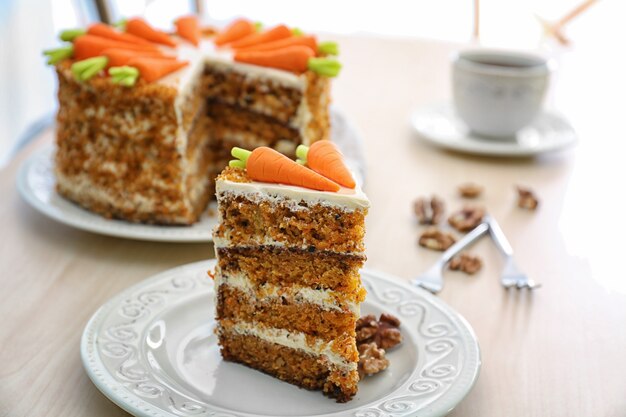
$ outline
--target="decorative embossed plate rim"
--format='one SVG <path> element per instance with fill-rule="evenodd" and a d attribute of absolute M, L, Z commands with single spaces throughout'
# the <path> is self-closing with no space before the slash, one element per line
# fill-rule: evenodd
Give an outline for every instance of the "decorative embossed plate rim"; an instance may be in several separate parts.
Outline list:
<path fill-rule="evenodd" d="M 56 194 L 53 170 L 53 147 L 46 147 L 35 152 L 22 163 L 17 178 L 17 187 L 24 200 L 41 213 L 59 222 L 82 230 L 105 235 L 140 240 L 175 242 L 212 242 L 212 231 L 218 219 L 209 212 L 215 213 L 215 204 L 211 205 L 198 222 L 190 226 L 169 226 L 140 224 L 114 219 L 108 219 L 88 211 Z M 363 183 L 365 176 L 365 167 L 362 138 L 359 132 L 341 111 L 331 106 L 332 139 L 343 151 L 348 163 L 355 172 L 359 182 Z"/>
<path fill-rule="evenodd" d="M 215 259 L 186 265 L 166 271 L 141 282 L 117 295 L 101 307 L 88 322 L 81 339 L 81 358 L 88 375 L 97 387 L 115 403 L 135 416 L 167 417 L 180 416 L 260 417 L 274 414 L 257 414 L 230 409 L 207 402 L 205 397 L 185 388 L 185 381 L 179 381 L 184 374 L 175 370 L 163 371 L 146 345 L 154 343 L 153 331 L 169 311 L 182 311 L 186 314 L 193 313 L 192 300 L 210 303 L 214 296 L 212 281 L 207 278 L 206 271 L 215 266 Z M 470 326 L 461 316 L 440 300 L 423 290 L 409 286 L 397 278 L 376 271 L 362 270 L 362 280 L 369 293 L 363 305 L 364 310 L 372 308 L 393 313 L 400 317 L 406 343 L 389 355 L 402 354 L 402 349 L 416 349 L 418 360 L 412 369 L 404 370 L 409 376 L 398 382 L 388 391 L 380 392 L 375 384 L 382 384 L 384 374 L 366 379 L 371 398 L 357 398 L 345 404 L 337 404 L 317 393 L 304 390 L 294 391 L 298 395 L 307 395 L 326 407 L 334 407 L 332 412 L 324 412 L 323 416 L 388 417 L 412 416 L 431 417 L 447 415 L 467 394 L 477 379 L 480 366 L 480 354 L 477 340 Z M 253 378 L 263 375 L 263 384 L 287 384 L 239 365 L 234 365 L 243 373 L 236 378 Z M 299 415 L 322 415 L 299 408 Z M 163 342 L 171 345 L 176 342 L 168 339 L 163 326 Z M 220 389 L 238 390 L 240 384 Z"/>
<path fill-rule="evenodd" d="M 452 104 L 445 103 L 428 106 L 414 111 L 411 116 L 411 125 L 421 138 L 428 142 L 437 146 L 464 153 L 502 157 L 527 157 L 560 150 L 576 145 L 577 137 L 573 128 L 565 118 L 557 114 L 547 111 L 540 113 L 532 124 L 519 131 L 514 139 L 489 139 L 481 138 L 471 133 L 464 124 L 455 114 Z"/>

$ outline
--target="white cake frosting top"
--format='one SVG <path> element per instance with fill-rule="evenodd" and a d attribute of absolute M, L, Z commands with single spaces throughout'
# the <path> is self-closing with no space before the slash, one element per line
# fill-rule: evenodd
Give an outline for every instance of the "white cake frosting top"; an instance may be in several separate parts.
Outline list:
<path fill-rule="evenodd" d="M 202 39 L 198 47 L 182 41 L 176 49 L 168 48 L 162 48 L 166 53 L 175 54 L 179 60 L 188 61 L 190 64 L 156 82 L 179 89 L 180 94 L 184 94 L 189 85 L 197 78 L 198 68 L 203 68 L 208 64 L 244 75 L 248 78 L 258 78 L 271 81 L 287 87 L 303 90 L 306 85 L 305 76 L 288 71 L 267 67 L 246 64 L 234 61 L 232 50 L 225 48 L 217 48 L 211 39 Z"/>
<path fill-rule="evenodd" d="M 277 203 L 288 203 L 292 209 L 307 209 L 297 205 L 302 201 L 309 204 L 320 204 L 320 205 L 337 207 L 347 211 L 362 210 L 366 209 L 370 207 L 370 203 L 364 192 L 358 186 L 354 189 L 342 187 L 339 191 L 335 192 L 320 191 L 296 186 L 259 182 L 237 182 L 221 179 L 216 182 L 216 190 L 219 200 L 222 195 L 242 195 L 254 201 L 267 200 Z"/>

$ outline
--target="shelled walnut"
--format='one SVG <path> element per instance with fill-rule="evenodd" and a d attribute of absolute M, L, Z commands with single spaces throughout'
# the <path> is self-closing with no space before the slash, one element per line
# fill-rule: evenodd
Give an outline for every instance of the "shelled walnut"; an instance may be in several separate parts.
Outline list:
<path fill-rule="evenodd" d="M 520 186 L 517 186 L 518 200 L 517 205 L 521 208 L 529 210 L 534 210 L 539 206 L 539 202 L 533 191 L 528 188 Z"/>
<path fill-rule="evenodd" d="M 385 350 L 378 347 L 373 341 L 372 343 L 365 343 L 358 345 L 359 356 L 358 369 L 359 375 L 361 379 L 365 376 L 376 374 L 386 369 L 389 365 L 389 361 L 385 355 Z"/>
<path fill-rule="evenodd" d="M 395 316 L 388 314 L 381 314 L 380 318 L 378 321 L 374 315 L 368 315 L 360 318 L 356 324 L 356 338 L 357 344 L 374 342 L 379 347 L 385 349 L 391 348 L 402 342 L 402 335 L 399 329 L 400 322 Z"/>
<path fill-rule="evenodd" d="M 356 336 L 357 346 L 359 353 L 359 363 L 358 367 L 360 378 L 377 373 L 385 369 L 389 366 L 389 361 L 385 356 L 386 350 L 394 347 L 401 343 L 403 338 L 399 329 L 400 325 L 400 320 L 391 314 L 382 314 L 377 321 L 376 316 L 371 314 L 361 317 L 356 324 Z"/>
<path fill-rule="evenodd" d="M 421 234 L 418 241 L 419 245 L 429 249 L 440 251 L 444 251 L 454 244 L 456 241 L 455 237 L 451 233 L 444 232 L 437 228 L 433 227 L 426 230 Z"/>
<path fill-rule="evenodd" d="M 467 205 L 457 212 L 453 213 L 448 219 L 449 224 L 460 232 L 467 232 L 474 228 L 480 224 L 486 212 L 485 208 L 481 206 L 471 205 Z"/>
<path fill-rule="evenodd" d="M 438 224 L 443 216 L 445 208 L 444 201 L 434 195 L 430 199 L 423 197 L 416 199 L 414 203 L 414 211 L 420 224 L 425 225 L 434 225 Z"/>
<path fill-rule="evenodd" d="M 462 252 L 462 253 L 452 259 L 449 264 L 449 269 L 454 270 L 459 270 L 468 274 L 474 274 L 482 268 L 482 260 L 478 256 L 470 254 L 466 252 Z"/>
<path fill-rule="evenodd" d="M 465 183 L 458 186 L 458 190 L 461 197 L 472 199 L 479 197 L 483 193 L 483 188 L 481 185 L 474 183 Z"/>

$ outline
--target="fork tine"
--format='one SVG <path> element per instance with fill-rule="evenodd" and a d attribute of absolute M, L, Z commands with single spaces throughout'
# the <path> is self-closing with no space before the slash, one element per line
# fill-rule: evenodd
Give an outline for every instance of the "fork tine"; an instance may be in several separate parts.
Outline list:
<path fill-rule="evenodd" d="M 494 242 L 505 258 L 505 262 L 500 279 L 502 285 L 506 288 L 515 287 L 518 289 L 528 288 L 529 289 L 538 288 L 540 285 L 527 277 L 515 264 L 513 257 L 513 250 L 504 233 L 494 218 L 487 214 L 484 219 L 488 224 L 491 237 L 492 237 Z"/>

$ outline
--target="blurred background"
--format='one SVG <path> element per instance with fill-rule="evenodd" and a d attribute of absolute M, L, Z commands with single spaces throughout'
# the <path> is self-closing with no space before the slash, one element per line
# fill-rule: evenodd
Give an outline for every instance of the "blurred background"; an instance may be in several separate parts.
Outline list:
<path fill-rule="evenodd" d="M 600 0 L 568 23 L 564 31 L 570 43 L 566 45 L 547 33 L 543 22 L 556 22 L 574 10 L 585 0 L 484 0 L 350 1 L 320 0 L 310 3 L 271 0 L 189 1 L 155 0 L 111 0 L 105 3 L 112 22 L 126 16 L 143 15 L 156 26 L 169 28 L 174 17 L 200 8 L 207 23 L 221 24 L 237 16 L 244 15 L 267 25 L 285 22 L 308 31 L 342 34 L 430 39 L 460 44 L 475 43 L 490 47 L 502 47 L 542 51 L 556 57 L 585 50 L 584 60 L 577 60 L 594 72 L 606 57 L 620 57 L 626 37 L 626 4 L 621 0 Z M 0 44 L 0 166 L 4 166 L 22 142 L 52 120 L 55 103 L 55 81 L 52 70 L 46 66 L 40 51 L 59 45 L 55 35 L 63 29 L 83 26 L 98 19 L 99 11 L 94 1 L 75 0 L 0 0 L 0 33 L 3 40 Z M 623 71 L 622 66 L 602 69 L 604 71 Z M 607 90 L 607 96 L 618 94 Z M 479 37 L 474 36 L 478 27 Z"/>

